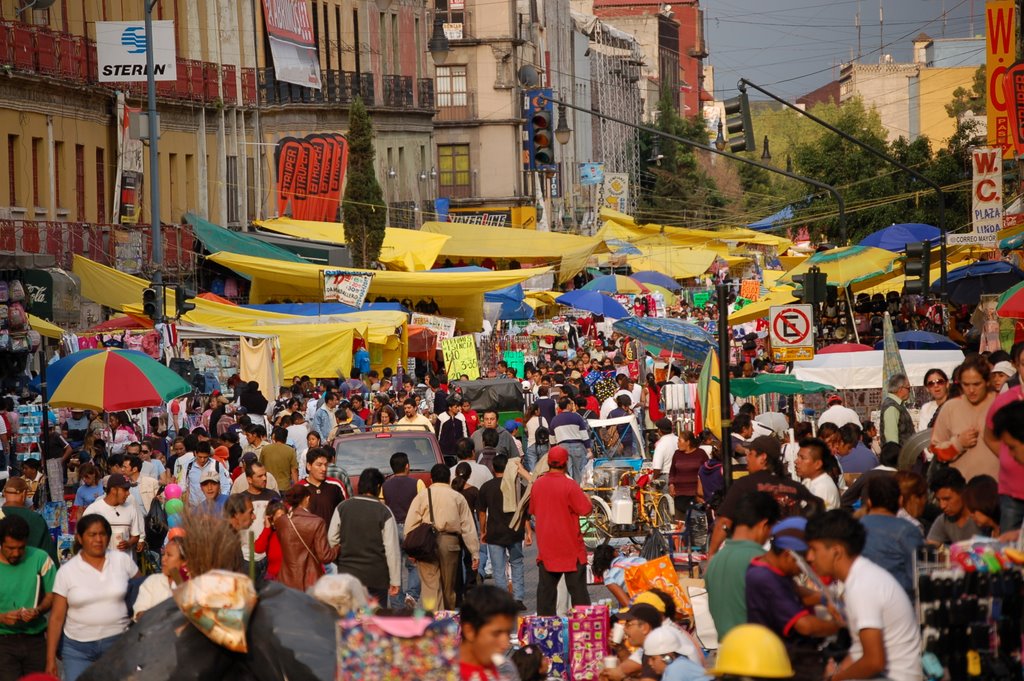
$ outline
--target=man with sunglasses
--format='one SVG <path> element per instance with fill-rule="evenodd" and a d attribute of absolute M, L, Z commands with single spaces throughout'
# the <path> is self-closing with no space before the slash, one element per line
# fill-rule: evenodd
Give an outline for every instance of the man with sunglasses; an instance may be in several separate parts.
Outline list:
<path fill-rule="evenodd" d="M 993 423 L 995 414 L 1006 405 L 1024 400 L 1024 386 L 1017 382 L 995 398 L 987 413 L 983 437 L 990 450 L 998 453 L 999 470 L 997 479 L 1000 499 L 1000 531 L 1004 533 L 1020 528 L 1024 517 L 1024 464 L 1017 462 L 1007 445 L 996 436 Z M 1020 377 L 1024 371 L 1024 341 L 1013 345 L 1010 352 L 1012 362 Z"/>

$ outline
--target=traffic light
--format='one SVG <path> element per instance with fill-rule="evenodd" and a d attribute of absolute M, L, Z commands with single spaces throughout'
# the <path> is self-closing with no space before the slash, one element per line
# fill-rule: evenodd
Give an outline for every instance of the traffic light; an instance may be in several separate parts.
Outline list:
<path fill-rule="evenodd" d="M 755 143 L 751 115 L 747 93 L 742 90 L 739 95 L 724 102 L 725 114 L 726 140 L 728 149 L 734 153 L 741 151 L 755 151 Z"/>
<path fill-rule="evenodd" d="M 556 170 L 554 150 L 555 139 L 554 134 L 554 113 L 551 99 L 552 93 L 550 89 L 538 89 L 530 91 L 527 115 L 526 169 L 533 171 L 551 171 Z"/>
<path fill-rule="evenodd" d="M 792 294 L 798 303 L 810 302 L 806 299 L 807 292 L 805 287 L 807 275 L 804 274 L 792 275 L 792 282 L 797 285 L 792 292 Z"/>
<path fill-rule="evenodd" d="M 793 292 L 793 296 L 801 303 L 817 305 L 826 302 L 829 292 L 826 274 L 819 271 L 818 267 L 812 267 L 805 274 L 795 275 L 791 279 L 799 285 Z"/>
<path fill-rule="evenodd" d="M 143 290 L 143 310 L 145 315 L 155 322 L 159 323 L 163 321 L 164 311 L 164 303 L 163 288 L 152 285 Z"/>
<path fill-rule="evenodd" d="M 174 290 L 175 294 L 175 304 L 176 318 L 179 318 L 188 312 L 195 309 L 196 305 L 190 302 L 187 302 L 190 297 L 195 297 L 187 292 L 184 286 L 180 285 L 176 285 Z"/>
<path fill-rule="evenodd" d="M 904 264 L 905 286 L 905 294 L 927 295 L 930 282 L 930 254 L 931 250 L 929 242 L 915 242 L 906 244 L 906 258 Z"/>

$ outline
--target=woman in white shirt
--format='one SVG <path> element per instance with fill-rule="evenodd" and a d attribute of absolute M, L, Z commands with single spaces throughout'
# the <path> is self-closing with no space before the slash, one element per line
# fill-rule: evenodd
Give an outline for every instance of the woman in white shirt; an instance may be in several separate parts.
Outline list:
<path fill-rule="evenodd" d="M 111 526 L 105 518 L 97 514 L 87 514 L 78 521 L 75 534 L 76 555 L 58 570 L 53 589 L 53 603 L 47 633 L 47 673 L 58 677 L 57 653 L 60 644 L 65 681 L 75 681 L 116 642 L 129 625 L 128 609 L 125 601 L 129 580 L 138 574 L 138 569 L 128 553 L 107 549 L 111 535 Z"/>
<path fill-rule="evenodd" d="M 933 399 L 921 406 L 917 428 L 919 432 L 931 427 L 935 416 L 940 408 L 949 398 L 949 382 L 948 377 L 942 369 L 934 368 L 925 373 L 924 386 Z"/>
<path fill-rule="evenodd" d="M 134 618 L 137 622 L 144 613 L 156 605 L 172 597 L 174 588 L 188 578 L 187 564 L 183 541 L 183 537 L 178 536 L 168 541 L 162 551 L 161 573 L 148 576 L 140 586 L 137 598 L 134 605 Z"/>

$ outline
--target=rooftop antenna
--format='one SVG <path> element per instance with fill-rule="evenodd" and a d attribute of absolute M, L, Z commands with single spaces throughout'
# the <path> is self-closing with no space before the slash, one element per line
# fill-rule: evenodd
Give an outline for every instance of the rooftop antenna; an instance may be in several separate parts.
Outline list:
<path fill-rule="evenodd" d="M 857 54 L 856 61 L 860 63 L 862 56 L 861 29 L 862 29 L 861 20 L 861 0 L 857 0 L 857 9 L 855 19 L 855 24 L 857 35 Z"/>
<path fill-rule="evenodd" d="M 880 32 L 880 47 L 879 51 L 881 54 L 884 50 L 884 13 L 883 0 L 879 0 L 879 16 L 880 26 L 879 24 Z"/>

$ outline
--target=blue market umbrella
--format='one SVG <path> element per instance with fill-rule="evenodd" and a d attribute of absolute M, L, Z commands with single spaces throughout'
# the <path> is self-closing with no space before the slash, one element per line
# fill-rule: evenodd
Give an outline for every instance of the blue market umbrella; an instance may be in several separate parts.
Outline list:
<path fill-rule="evenodd" d="M 896 343 L 899 349 L 914 350 L 957 350 L 961 349 L 959 345 L 947 337 L 940 334 L 924 331 L 913 330 L 895 334 Z M 884 341 L 880 341 L 875 344 L 874 349 L 879 350 L 883 349 Z"/>
<path fill-rule="evenodd" d="M 906 249 L 906 244 L 924 241 L 934 244 L 938 243 L 942 233 L 937 227 L 920 223 L 896 224 L 878 231 L 868 236 L 861 241 L 859 245 L 875 247 L 894 252 L 900 252 Z"/>
<path fill-rule="evenodd" d="M 980 261 L 967 266 L 950 271 L 947 277 L 949 298 L 954 304 L 977 304 L 983 294 L 1001 294 L 1016 284 L 1024 280 L 1024 271 L 1005 261 Z M 937 280 L 931 284 L 931 292 L 938 293 L 941 283 Z"/>
<path fill-rule="evenodd" d="M 561 305 L 589 311 L 593 313 L 617 319 L 623 319 L 630 316 L 624 307 L 611 297 L 597 291 L 574 290 L 557 297 L 554 301 Z"/>
<path fill-rule="evenodd" d="M 672 318 L 632 318 L 616 321 L 613 325 L 614 330 L 651 346 L 674 353 L 681 353 L 687 358 L 693 361 L 703 361 L 709 351 L 717 347 L 715 337 L 695 324 Z"/>
<path fill-rule="evenodd" d="M 672 291 L 677 291 L 681 290 L 680 284 L 670 276 L 656 271 L 642 271 L 636 272 L 629 276 L 636 281 L 646 284 L 651 284 L 663 287 Z"/>

